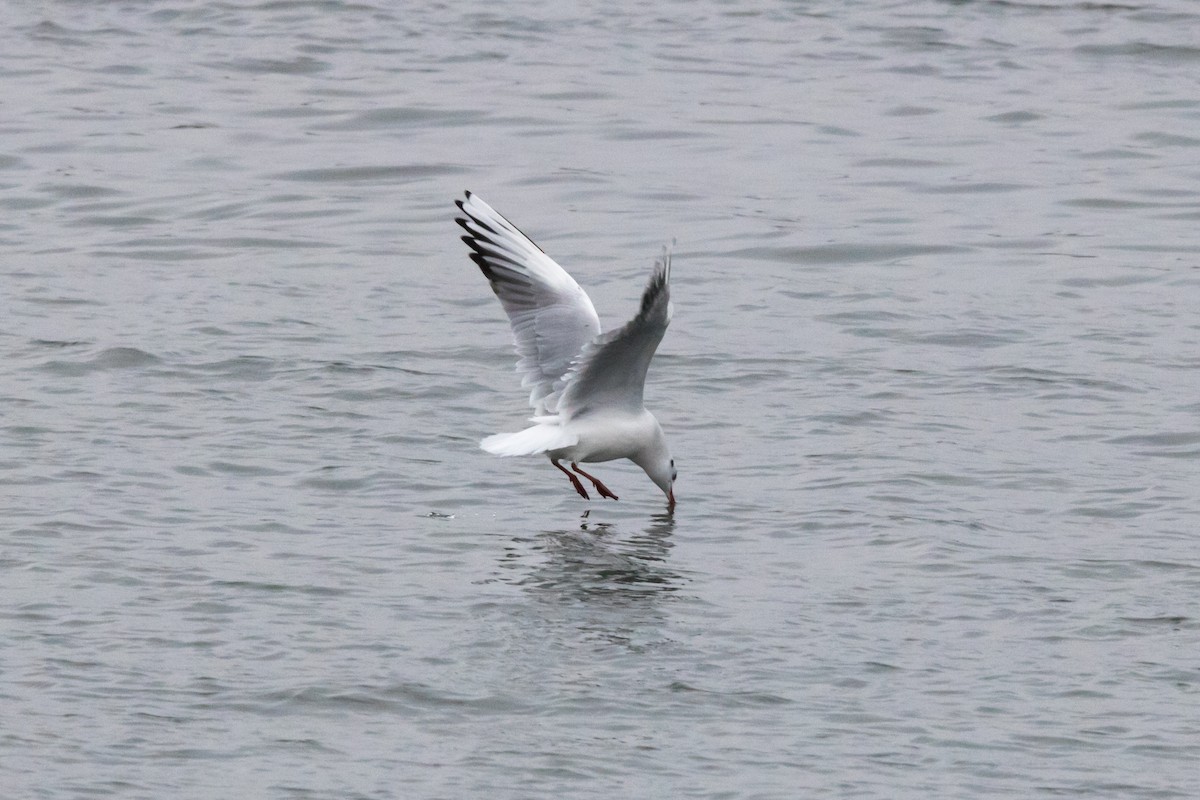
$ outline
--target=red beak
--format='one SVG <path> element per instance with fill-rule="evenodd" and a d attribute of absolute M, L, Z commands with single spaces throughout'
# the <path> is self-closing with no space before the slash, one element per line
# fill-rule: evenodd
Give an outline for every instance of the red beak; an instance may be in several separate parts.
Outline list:
<path fill-rule="evenodd" d="M 672 487 L 668 492 L 668 511 L 673 511 L 675 507 L 676 503 Z"/>

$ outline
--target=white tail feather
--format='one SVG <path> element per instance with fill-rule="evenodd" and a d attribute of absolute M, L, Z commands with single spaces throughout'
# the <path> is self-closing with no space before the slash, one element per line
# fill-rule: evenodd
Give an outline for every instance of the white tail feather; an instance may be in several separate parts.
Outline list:
<path fill-rule="evenodd" d="M 499 456 L 516 456 L 536 454 L 574 445 L 578 443 L 578 436 L 567 432 L 558 424 L 538 424 L 519 432 L 495 434 L 482 440 L 480 445 L 483 450 Z"/>

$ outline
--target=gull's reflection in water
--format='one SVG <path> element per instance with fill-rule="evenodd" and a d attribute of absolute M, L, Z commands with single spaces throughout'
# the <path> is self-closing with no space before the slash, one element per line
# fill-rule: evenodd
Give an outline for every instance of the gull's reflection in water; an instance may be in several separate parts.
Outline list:
<path fill-rule="evenodd" d="M 495 668 L 519 682 L 537 674 L 541 693 L 549 707 L 594 702 L 599 687 L 608 686 L 614 671 L 639 670 L 650 653 L 660 657 L 677 649 L 672 622 L 676 602 L 688 603 L 687 578 L 670 565 L 675 523 L 667 514 L 649 519 L 604 510 L 585 514 L 574 527 L 509 536 L 492 580 L 508 585 L 507 598 L 488 606 L 498 614 L 486 618 L 490 638 L 500 644 L 493 655 Z"/>
<path fill-rule="evenodd" d="M 687 581 L 668 566 L 668 557 L 673 544 L 671 540 L 675 525 L 673 517 L 667 514 L 656 515 L 642 530 L 630 533 L 623 522 L 604 522 L 592 519 L 585 512 L 577 529 L 545 531 L 534 535 L 514 538 L 506 548 L 502 561 L 502 580 L 521 586 L 527 591 L 546 600 L 581 601 L 593 606 L 615 608 L 652 602 L 679 590 Z"/>

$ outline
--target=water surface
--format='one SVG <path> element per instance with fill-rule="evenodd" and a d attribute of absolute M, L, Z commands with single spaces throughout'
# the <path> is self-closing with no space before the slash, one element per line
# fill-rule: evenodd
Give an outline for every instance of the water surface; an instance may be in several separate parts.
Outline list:
<path fill-rule="evenodd" d="M 9 798 L 394 798 L 1193 797 L 1200 749 L 1200 565 L 1196 557 L 1200 443 L 1200 269 L 1200 102 L 1195 95 L 1197 9 L 1181 0 L 1133 4 L 1060 3 L 488 4 L 397 7 L 368 3 L 47 3 L 12 8 L 0 37 L 0 243 L 0 426 L 2 779 Z M 680 472 L 677 513 L 667 517 L 659 491 L 629 463 L 595 468 L 622 501 L 584 503 L 543 460 L 498 460 L 476 449 L 480 437 L 520 425 L 527 413 L 502 312 L 457 237 L 452 201 L 476 190 L 575 274 L 609 326 L 630 317 L 659 246 L 675 237 L 674 321 L 652 370 L 646 398 L 667 429 Z"/>

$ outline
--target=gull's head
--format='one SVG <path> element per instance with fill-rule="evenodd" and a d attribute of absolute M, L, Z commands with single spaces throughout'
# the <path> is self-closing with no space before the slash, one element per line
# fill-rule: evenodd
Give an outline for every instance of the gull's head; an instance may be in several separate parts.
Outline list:
<path fill-rule="evenodd" d="M 675 506 L 675 500 L 673 488 L 677 475 L 674 461 L 664 447 L 662 456 L 655 459 L 650 465 L 642 465 L 647 474 L 656 485 L 663 491 L 667 498 L 669 512 L 673 511 Z"/>
<path fill-rule="evenodd" d="M 673 512 L 676 503 L 673 491 L 674 484 L 677 477 L 677 473 L 673 457 L 670 461 L 670 483 L 666 493 L 668 501 L 668 510 Z"/>
<path fill-rule="evenodd" d="M 652 433 L 642 450 L 630 458 L 644 470 L 648 476 L 666 495 L 669 511 L 673 511 L 675 506 L 673 488 L 677 475 L 674 461 L 667 446 L 665 437 L 657 421 L 650 417 L 653 424 Z"/>

